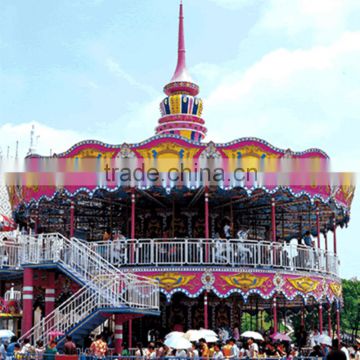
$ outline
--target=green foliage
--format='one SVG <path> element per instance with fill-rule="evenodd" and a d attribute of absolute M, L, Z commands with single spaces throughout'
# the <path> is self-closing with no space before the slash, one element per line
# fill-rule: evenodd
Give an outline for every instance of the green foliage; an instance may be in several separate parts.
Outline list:
<path fill-rule="evenodd" d="M 342 309 L 341 316 L 341 327 L 343 331 L 347 332 L 356 336 L 359 332 L 360 314 L 360 280 L 356 279 L 342 280 L 344 305 Z"/>

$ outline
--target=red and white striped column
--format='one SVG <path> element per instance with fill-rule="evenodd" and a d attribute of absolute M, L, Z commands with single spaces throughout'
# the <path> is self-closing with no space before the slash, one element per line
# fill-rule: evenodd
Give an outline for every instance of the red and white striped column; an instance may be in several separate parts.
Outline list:
<path fill-rule="evenodd" d="M 277 310 L 277 301 L 275 296 L 274 295 L 273 302 L 273 325 L 274 333 L 277 333 L 278 331 L 278 327 Z"/>
<path fill-rule="evenodd" d="M 208 319 L 208 293 L 209 292 L 205 291 L 204 296 L 204 328 L 207 329 L 209 328 Z"/>
<path fill-rule="evenodd" d="M 32 268 L 24 268 L 23 287 L 23 307 L 22 330 L 22 334 L 24 334 L 32 328 L 33 322 L 33 291 L 34 279 L 33 272 L 34 272 Z"/>
<path fill-rule="evenodd" d="M 115 332 L 114 336 L 115 354 L 116 352 L 119 356 L 120 355 L 122 351 L 123 337 L 123 319 L 122 315 L 118 314 L 116 314 L 115 317 Z"/>
<path fill-rule="evenodd" d="M 51 271 L 50 273 L 50 270 L 47 274 L 47 285 L 45 291 L 45 316 L 49 315 L 54 309 L 55 307 L 55 273 Z"/>

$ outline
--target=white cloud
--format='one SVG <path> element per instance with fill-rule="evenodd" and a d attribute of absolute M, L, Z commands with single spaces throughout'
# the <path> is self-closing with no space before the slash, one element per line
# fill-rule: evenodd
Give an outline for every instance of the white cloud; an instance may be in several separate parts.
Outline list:
<path fill-rule="evenodd" d="M 259 135 L 277 142 L 283 138 L 283 134 L 287 134 L 286 143 L 296 146 L 311 146 L 324 143 L 330 138 L 335 138 L 341 134 L 345 140 L 349 135 L 350 124 L 356 124 L 359 116 L 358 89 L 358 83 L 353 79 L 360 78 L 360 70 L 357 65 L 360 61 L 360 32 L 345 34 L 328 47 L 316 46 L 307 50 L 298 50 L 292 51 L 284 49 L 275 50 L 268 54 L 244 72 L 236 71 L 236 66 L 229 68 L 216 87 L 205 99 L 205 106 L 204 113 L 207 119 L 210 130 L 210 135 L 224 140 L 229 134 L 229 127 L 242 126 L 242 135 Z M 308 126 L 307 132 L 293 139 L 293 135 L 304 125 Z M 219 118 L 226 118 L 226 122 L 218 122 Z M 251 127 L 245 128 L 250 123 Z"/>
<path fill-rule="evenodd" d="M 230 9 L 238 9 L 251 4 L 252 3 L 254 3 L 250 0 L 210 0 L 219 6 Z"/>
<path fill-rule="evenodd" d="M 23 158 L 28 152 L 30 145 L 30 134 L 32 126 L 35 125 L 35 134 L 34 138 L 36 145 L 36 153 L 43 155 L 49 155 L 51 151 L 57 153 L 65 151 L 77 142 L 90 137 L 85 134 L 69 130 L 57 129 L 48 126 L 40 122 L 34 121 L 32 122 L 16 124 L 7 123 L 0 126 L 1 139 L 1 150 L 5 159 L 7 156 L 7 150 L 9 146 L 9 158 L 15 158 L 16 141 L 19 141 L 19 158 Z"/>
<path fill-rule="evenodd" d="M 313 41 L 318 42 L 330 41 L 347 28 L 350 17 L 360 10 L 360 4 L 358 0 L 294 0 L 290 1 L 286 0 L 272 0 L 264 3 L 266 4 L 263 10 L 263 15 L 258 25 L 258 31 L 267 31 L 272 30 L 284 32 L 291 37 L 310 32 L 313 34 Z"/>
<path fill-rule="evenodd" d="M 120 64 L 113 59 L 109 57 L 106 61 L 106 66 L 109 71 L 118 77 L 124 80 L 129 84 L 134 87 L 139 89 L 147 93 L 148 95 L 153 96 L 157 93 L 152 87 L 142 83 L 138 81 L 131 75 L 124 70 L 120 65 Z"/>

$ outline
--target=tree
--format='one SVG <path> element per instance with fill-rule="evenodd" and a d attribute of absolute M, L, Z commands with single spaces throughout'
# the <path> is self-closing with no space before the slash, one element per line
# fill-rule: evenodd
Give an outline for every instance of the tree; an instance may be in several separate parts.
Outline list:
<path fill-rule="evenodd" d="M 343 297 L 344 305 L 342 309 L 341 318 L 341 326 L 342 330 L 350 334 L 354 337 L 358 336 L 360 321 L 360 281 L 356 278 L 348 280 L 342 280 L 343 292 Z"/>

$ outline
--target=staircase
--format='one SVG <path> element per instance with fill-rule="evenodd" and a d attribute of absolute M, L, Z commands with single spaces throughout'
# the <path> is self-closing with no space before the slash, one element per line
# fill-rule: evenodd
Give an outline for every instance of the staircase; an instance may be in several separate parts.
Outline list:
<path fill-rule="evenodd" d="M 64 340 L 64 334 L 68 334 L 73 336 L 74 341 L 79 341 L 107 319 L 111 314 L 118 313 L 150 314 L 157 315 L 159 311 L 159 294 L 158 283 L 151 279 L 132 274 L 121 272 L 101 256 L 89 248 L 87 244 L 75 238 L 67 239 L 58 233 L 41 235 L 36 237 L 27 235 L 20 238 L 20 261 L 23 267 L 46 268 L 57 268 L 75 281 L 83 286 L 81 289 L 21 337 L 29 338 L 33 344 L 40 339 L 47 343 L 49 332 L 56 332 L 63 335 L 59 335 L 58 339 L 60 343 Z"/>

